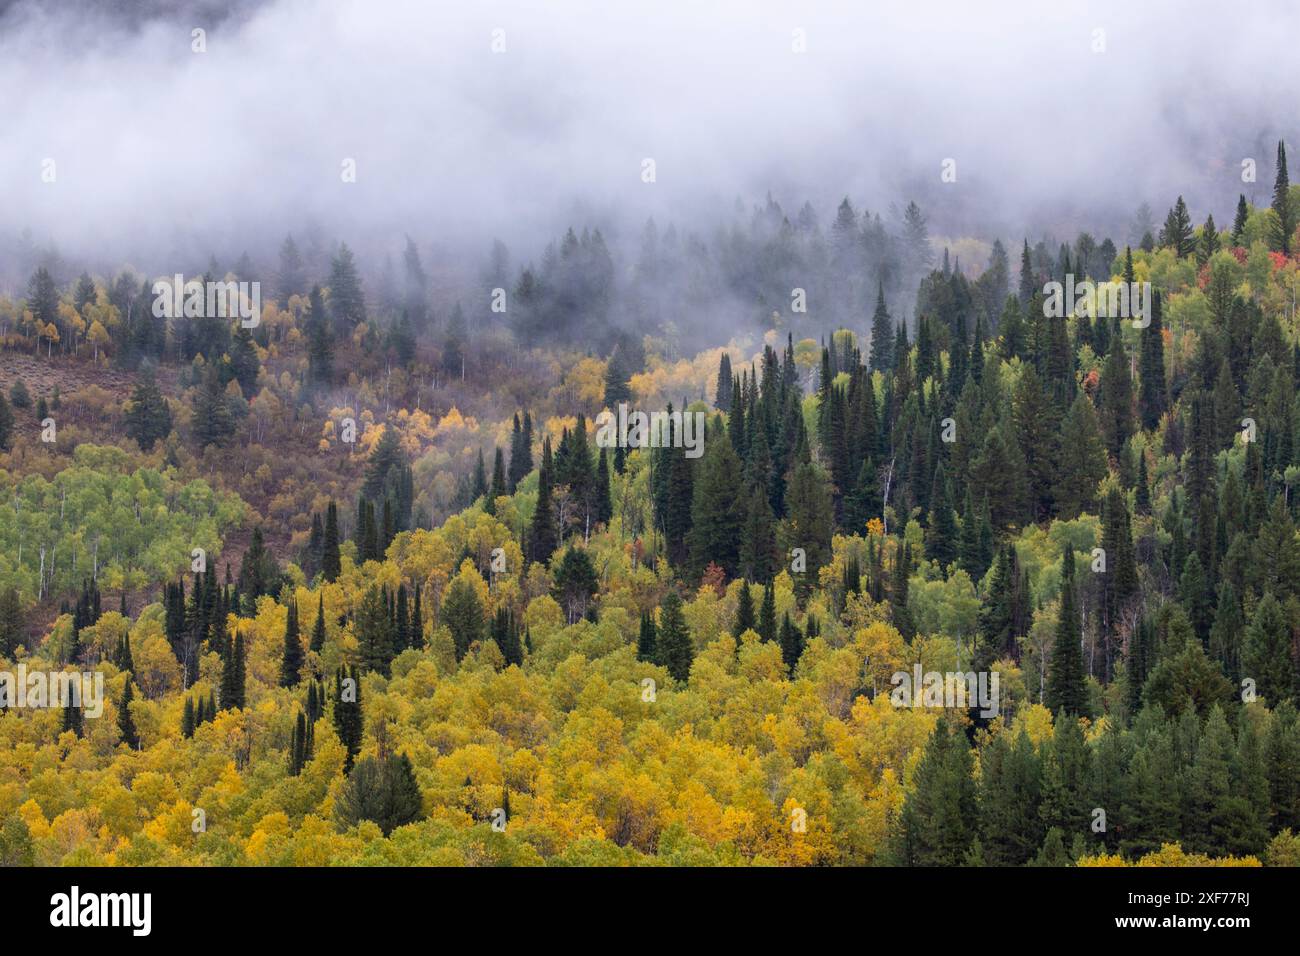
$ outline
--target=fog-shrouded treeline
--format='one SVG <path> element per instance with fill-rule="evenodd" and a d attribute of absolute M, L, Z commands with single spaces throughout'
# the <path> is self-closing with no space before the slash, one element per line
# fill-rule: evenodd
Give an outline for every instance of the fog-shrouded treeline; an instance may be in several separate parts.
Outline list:
<path fill-rule="evenodd" d="M 0 182 L 16 185 L 0 204 L 0 865 L 1300 866 L 1300 194 L 1287 169 L 1294 13 L 1278 2 L 1191 12 L 1179 6 L 797 5 L 770 0 L 635 9 L 606 3 L 452 5 L 400 0 L 159 0 L 56 6 L 0 0 L 0 92 Z M 222 300 L 167 314 L 174 275 Z M 56 696 L 82 674 L 85 699 Z M 630 414 L 665 428 L 622 431 Z"/>

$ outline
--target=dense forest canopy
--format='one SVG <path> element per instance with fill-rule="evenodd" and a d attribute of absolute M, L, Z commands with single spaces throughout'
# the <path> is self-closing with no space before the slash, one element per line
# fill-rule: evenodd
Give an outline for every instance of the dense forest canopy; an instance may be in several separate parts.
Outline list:
<path fill-rule="evenodd" d="M 1291 184 L 1271 86 L 1235 112 L 1226 79 L 1220 127 L 1160 104 L 1198 94 L 1154 65 L 1136 82 L 1140 32 L 1204 41 L 1220 20 L 1071 27 L 1069 50 L 1033 42 L 1009 81 L 998 51 L 936 39 L 926 61 L 953 59 L 943 90 L 911 88 L 897 43 L 865 58 L 831 18 L 738 37 L 711 10 L 688 30 L 675 12 L 635 44 L 600 44 L 603 11 L 573 27 L 524 11 L 500 29 L 453 18 L 377 33 L 345 3 L 286 41 L 299 18 L 285 3 L 175 2 L 87 7 L 83 27 L 24 2 L 0 6 L 0 87 L 30 89 L 5 132 L 51 157 L 22 159 L 46 193 L 22 190 L 0 224 L 0 865 L 475 865 L 1300 866 L 1300 318 L 1300 187 Z M 1111 173 L 1065 148 L 1056 166 L 1040 155 L 1062 76 L 1081 105 L 1110 110 Z M 87 43 L 68 73 L 35 79 L 29 54 L 63 27 Z M 678 35 L 680 62 L 709 62 L 719 107 L 645 52 Z M 164 151 L 143 127 L 159 115 L 204 118 Z M 407 59 L 427 98 L 371 95 Z M 88 706 L 33 691 L 84 676 L 104 695 Z M 87 77 L 122 76 L 95 117 L 84 106 Z M 223 92 L 240 66 L 256 96 L 237 117 Z M 983 144 L 954 159 L 936 129 Z M 680 112 L 651 110 L 642 86 L 681 102 Z M 994 109 L 1005 134 L 968 135 Z M 842 147 L 864 130 L 874 138 L 866 155 Z M 1258 59 L 1284 30 L 1259 28 Z M 979 26 L 954 9 L 951 35 Z"/>
<path fill-rule="evenodd" d="M 128 272 L 63 281 L 37 266 L 23 296 L 3 299 L 1 655 L 30 669 L 95 669 L 107 675 L 105 717 L 10 707 L 0 721 L 6 739 L 0 848 L 9 862 L 563 862 L 1019 864 L 1225 861 L 1295 863 L 1299 849 L 1300 540 L 1296 533 L 1300 348 L 1292 305 L 1299 203 L 1278 144 L 1275 203 L 1257 209 L 1243 198 L 1231 226 L 1195 225 L 1181 196 L 1136 245 L 1082 234 L 1070 244 L 991 241 L 981 268 L 928 238 L 924 211 L 911 204 L 901 236 L 844 199 L 825 230 L 809 205 L 794 222 L 770 199 L 712 245 L 648 225 L 635 267 L 617 270 L 598 230 L 567 230 L 533 266 L 511 269 L 500 245 L 485 267 L 484 302 L 434 309 L 418 247 L 408 242 L 400 281 L 373 289 L 343 242 L 320 274 L 286 236 L 259 321 L 156 316 L 150 280 Z M 693 353 L 674 340 L 660 275 L 688 269 L 757 293 L 753 321 L 724 343 Z M 598 441 L 602 417 L 621 406 L 701 418 L 701 443 Z M 996 700 L 899 699 L 900 675 L 995 675 Z M 1107 283 L 1150 284 L 1149 310 L 1108 315 Z M 1056 281 L 1103 291 L 1054 310 L 1045 300 Z M 214 263 L 209 278 L 238 282 L 254 267 Z M 635 308 L 639 338 L 610 318 Z"/>

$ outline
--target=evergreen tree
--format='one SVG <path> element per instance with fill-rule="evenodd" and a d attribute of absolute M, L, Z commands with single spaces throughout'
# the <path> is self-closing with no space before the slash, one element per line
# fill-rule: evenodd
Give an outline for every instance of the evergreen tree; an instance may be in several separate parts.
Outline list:
<path fill-rule="evenodd" d="M 655 663 L 666 668 L 672 677 L 680 683 L 688 680 L 694 656 L 694 645 L 682 609 L 682 600 L 675 590 L 670 589 L 660 604 L 660 618 L 656 633 L 655 646 Z"/>
<path fill-rule="evenodd" d="M 575 547 L 571 544 L 566 550 L 555 575 L 552 595 L 565 611 L 570 625 L 584 618 L 598 590 L 598 579 L 588 549 Z"/>
<path fill-rule="evenodd" d="M 733 395 L 733 376 L 730 355 L 724 350 L 720 356 L 714 403 L 715 409 L 728 414 L 731 410 Z"/>
<path fill-rule="evenodd" d="M 243 634 L 238 631 L 235 636 L 233 646 L 223 665 L 220 699 L 222 710 L 242 710 L 246 704 L 246 664 Z"/>
<path fill-rule="evenodd" d="M 949 565 L 957 558 L 957 531 L 951 499 L 951 487 L 947 479 L 942 464 L 935 472 L 932 494 L 930 518 L 926 536 L 926 556 L 937 563 L 946 578 Z"/>
<path fill-rule="evenodd" d="M 529 532 L 529 558 L 534 561 L 547 562 L 559 544 L 559 528 L 554 514 L 552 502 L 552 454 L 548 437 L 543 444 L 543 459 L 538 481 L 538 494 Z"/>
<path fill-rule="evenodd" d="M 502 450 L 497 446 L 494 450 L 494 461 L 492 479 L 488 490 L 485 508 L 488 514 L 495 514 L 496 498 L 507 495 L 504 459 Z"/>
<path fill-rule="evenodd" d="M 592 512 L 593 521 L 598 525 L 608 525 L 613 516 L 613 508 L 611 496 L 609 467 L 605 448 L 601 448 L 598 455 L 593 493 Z"/>
<path fill-rule="evenodd" d="M 1153 291 L 1152 296 L 1150 324 L 1141 332 L 1139 406 L 1142 426 L 1149 430 L 1157 429 L 1161 417 L 1168 408 L 1167 388 L 1164 361 L 1162 299 L 1159 291 Z"/>
<path fill-rule="evenodd" d="M 913 790 L 906 796 L 900 822 L 901 842 L 898 862 L 912 866 L 954 866 L 964 863 L 975 834 L 977 822 L 977 804 L 972 772 L 972 757 L 963 734 L 941 717 L 928 742 L 915 771 Z"/>
<path fill-rule="evenodd" d="M 774 588 L 773 582 L 769 580 L 765 586 L 762 603 L 760 609 L 757 631 L 761 639 L 765 642 L 775 641 L 777 637 L 777 630 Z"/>
<path fill-rule="evenodd" d="M 311 649 L 318 653 L 325 649 L 325 592 L 321 590 L 316 599 L 316 623 L 312 625 L 312 634 Z"/>
<path fill-rule="evenodd" d="M 448 627 L 452 637 L 457 660 L 461 660 L 476 641 L 481 641 L 486 635 L 485 613 L 476 591 L 468 579 L 459 575 L 451 583 L 444 598 L 441 614 L 442 623 Z"/>
<path fill-rule="evenodd" d="M 1062 423 L 1059 445 L 1058 475 L 1054 491 L 1057 514 L 1062 520 L 1072 520 L 1082 512 L 1091 509 L 1096 503 L 1099 484 L 1107 472 L 1105 449 L 1091 402 L 1081 393 L 1075 399 Z"/>
<path fill-rule="evenodd" d="M 357 637 L 361 664 L 367 670 L 374 670 L 388 677 L 394 653 L 394 640 L 392 620 L 386 602 L 386 596 L 373 584 L 364 595 L 355 615 L 354 630 Z"/>
<path fill-rule="evenodd" d="M 347 244 L 343 242 L 332 261 L 329 279 L 330 310 L 341 338 L 350 338 L 353 329 L 360 323 L 366 320 L 366 306 L 360 278 L 353 255 Z"/>
<path fill-rule="evenodd" d="M 308 307 L 304 320 L 308 345 L 308 366 L 307 379 L 310 384 L 329 386 L 332 382 L 334 371 L 334 340 L 332 327 L 327 315 L 320 286 L 315 286 L 312 290 L 309 299 Z"/>
<path fill-rule="evenodd" d="M 641 612 L 637 646 L 637 661 L 652 662 L 656 659 L 656 627 L 652 614 L 646 610 Z"/>
<path fill-rule="evenodd" d="M 795 667 L 803 653 L 804 647 L 804 636 L 792 622 L 788 612 L 784 615 L 779 638 L 783 661 L 789 673 L 793 675 Z"/>
<path fill-rule="evenodd" d="M 289 764 L 289 776 L 299 776 L 307 760 L 307 731 L 306 718 L 300 710 L 296 716 L 295 722 L 291 734 L 291 740 Z"/>
<path fill-rule="evenodd" d="M 150 452 L 158 440 L 165 439 L 172 429 L 172 416 L 168 405 L 157 385 L 152 372 L 146 368 L 139 377 L 125 416 L 125 433 L 136 441 L 143 452 Z"/>
<path fill-rule="evenodd" d="M 1242 674 L 1254 679 L 1258 693 L 1271 707 L 1295 696 L 1295 668 L 1291 646 L 1291 631 L 1281 604 L 1271 592 L 1265 594 L 1256 607 L 1246 631 L 1242 657 Z"/>
<path fill-rule="evenodd" d="M 297 604 L 296 599 L 288 606 L 279 679 L 280 687 L 295 687 L 301 679 L 301 671 L 304 660 L 304 653 L 301 640 Z"/>
<path fill-rule="evenodd" d="M 1190 255 L 1194 250 L 1195 245 L 1191 220 L 1183 198 L 1180 194 L 1174 206 L 1169 212 L 1161 236 L 1162 245 L 1172 248 L 1179 258 Z"/>
<path fill-rule="evenodd" d="M 1060 605 L 1048 679 L 1043 694 L 1043 703 L 1052 712 L 1064 711 L 1068 716 L 1087 716 L 1087 694 L 1081 643 L 1081 627 L 1076 595 L 1074 575 L 1075 565 L 1073 548 L 1067 544 L 1063 555 Z"/>
<path fill-rule="evenodd" d="M 698 580 L 708 564 L 717 564 L 730 578 L 738 571 L 742 514 L 739 504 L 741 484 L 740 462 L 732 446 L 717 428 L 700 463 L 698 476 L 693 483 L 692 515 L 688 541 L 691 571 Z"/>
<path fill-rule="evenodd" d="M 1110 349 L 1101 372 L 1099 399 L 1102 436 L 1110 455 L 1118 458 L 1125 443 L 1134 432 L 1132 383 L 1129 372 L 1129 361 L 1120 335 L 1113 334 L 1110 343 Z"/>
<path fill-rule="evenodd" d="M 119 740 L 134 751 L 140 749 L 140 739 L 130 711 L 130 705 L 134 697 L 132 685 L 132 679 L 128 676 L 118 708 L 118 720 Z"/>
<path fill-rule="evenodd" d="M 209 445 L 224 446 L 234 434 L 235 424 L 222 384 L 214 368 L 209 367 L 201 384 L 196 387 L 192 405 L 192 432 L 196 445 L 201 450 Z"/>
<path fill-rule="evenodd" d="M 1234 246 L 1240 247 L 1248 219 L 1248 207 L 1245 195 L 1240 193 L 1232 229 L 1232 241 Z"/>
<path fill-rule="evenodd" d="M 986 862 L 994 866 L 1020 866 L 1029 863 L 1042 843 L 1045 835 L 1040 813 L 1042 771 L 1040 759 L 1025 730 L 1021 728 L 1013 743 L 1008 741 L 1009 733 L 995 735 L 980 756 L 981 770 L 978 791 L 979 835 Z"/>
<path fill-rule="evenodd" d="M 1289 181 L 1284 143 L 1279 141 L 1277 149 L 1276 171 L 1273 191 L 1272 210 L 1273 215 L 1270 224 L 1270 248 L 1289 256 L 1296 225 L 1296 214 L 1289 198 Z"/>
<path fill-rule="evenodd" d="M 873 371 L 888 371 L 892 369 L 892 352 L 894 336 L 891 318 L 886 307 L 883 291 L 883 283 L 878 282 L 878 291 L 875 309 L 873 314 L 870 351 L 871 367 Z"/>
<path fill-rule="evenodd" d="M 1028 308 L 1035 294 L 1040 291 L 1040 286 L 1032 264 L 1029 246 L 1025 238 L 1021 259 L 1019 285 L 1019 300 L 1021 308 Z"/>
<path fill-rule="evenodd" d="M 331 499 L 327 508 L 322 541 L 321 562 L 321 570 L 325 581 L 333 583 L 341 572 L 340 539 L 337 506 L 335 501 Z"/>
<path fill-rule="evenodd" d="M 742 581 L 738 594 L 736 615 L 732 630 L 738 645 L 741 635 L 749 630 L 757 630 L 757 623 L 753 601 L 749 583 L 747 579 Z"/>
<path fill-rule="evenodd" d="M 336 672 L 333 717 L 333 721 L 337 735 L 346 748 L 344 771 L 347 775 L 352 772 L 355 759 L 360 752 L 364 726 L 363 720 L 360 675 L 356 668 L 345 665 Z"/>
<path fill-rule="evenodd" d="M 336 804 L 336 816 L 345 827 L 355 827 L 358 823 L 368 820 L 376 824 L 386 838 L 397 828 L 416 822 L 424 817 L 422 797 L 411 762 L 406 755 L 381 755 L 377 757 L 365 757 L 352 768 Z"/>

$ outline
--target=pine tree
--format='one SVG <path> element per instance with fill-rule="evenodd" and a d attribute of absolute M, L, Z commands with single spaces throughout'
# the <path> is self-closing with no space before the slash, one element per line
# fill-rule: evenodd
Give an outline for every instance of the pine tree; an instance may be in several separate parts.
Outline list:
<path fill-rule="evenodd" d="M 224 389 L 215 369 L 209 366 L 201 384 L 196 388 L 192 406 L 192 433 L 196 444 L 200 450 L 210 445 L 223 446 L 234 435 L 235 425 Z"/>
<path fill-rule="evenodd" d="M 739 644 L 740 636 L 751 629 L 756 632 L 758 627 L 749 580 L 742 580 L 738 594 L 736 616 L 732 629 L 733 635 Z"/>
<path fill-rule="evenodd" d="M 1040 814 L 1042 771 L 1040 759 L 1023 727 L 1012 742 L 1007 741 L 1011 734 L 997 734 L 981 753 L 978 795 L 980 839 L 986 862 L 994 866 L 1021 866 L 1031 861 L 1045 836 Z"/>
<path fill-rule="evenodd" d="M 829 486 L 824 473 L 815 463 L 806 460 L 793 466 L 785 497 L 787 515 L 783 523 L 781 535 L 784 549 L 799 547 L 805 549 L 806 571 L 796 577 L 796 591 L 804 596 L 810 593 L 820 570 L 831 561 L 831 541 L 834 531 L 835 520 L 834 507 Z"/>
<path fill-rule="evenodd" d="M 165 439 L 172 429 L 172 416 L 168 405 L 157 385 L 152 372 L 146 367 L 139 377 L 125 416 L 125 431 L 128 437 L 134 438 L 143 452 L 150 452 L 158 440 Z M 4 437 L 0 434 L 0 446 Z"/>
<path fill-rule="evenodd" d="M 543 459 L 538 481 L 538 494 L 529 532 L 529 560 L 546 563 L 559 545 L 559 530 L 552 506 L 552 454 L 548 437 L 543 444 Z"/>
<path fill-rule="evenodd" d="M 226 710 L 242 710 L 246 704 L 246 664 L 243 634 L 237 631 L 231 652 L 224 662 L 221 683 L 221 709 Z"/>
<path fill-rule="evenodd" d="M 1270 225 L 1270 248 L 1289 256 L 1296 225 L 1296 213 L 1289 200 L 1289 181 L 1284 143 L 1279 141 L 1277 149 L 1276 173 L 1273 191 L 1272 210 L 1273 214 Z"/>
<path fill-rule="evenodd" d="M 1272 707 L 1287 699 L 1296 699 L 1295 667 L 1292 655 L 1290 630 L 1281 604 L 1270 591 L 1265 594 L 1256 607 L 1246 631 L 1242 656 L 1242 672 L 1255 680 L 1258 694 Z"/>
<path fill-rule="evenodd" d="M 640 624 L 637 645 L 637 661 L 652 662 L 656 659 L 656 627 L 652 614 L 647 611 L 642 611 L 640 617 Z"/>
<path fill-rule="evenodd" d="M 659 624 L 657 628 L 655 644 L 655 663 L 666 668 L 672 677 L 680 683 L 688 680 L 694 656 L 694 645 L 682 609 L 682 600 L 675 590 L 670 589 L 661 603 Z"/>
<path fill-rule="evenodd" d="M 1109 351 L 1101 373 L 1099 399 L 1102 436 L 1110 455 L 1118 458 L 1125 443 L 1134 431 L 1133 410 L 1133 394 L 1129 368 L 1129 361 L 1120 335 L 1114 334 L 1111 339 Z"/>
<path fill-rule="evenodd" d="M 1177 199 L 1174 207 L 1169 211 L 1161 237 L 1163 245 L 1173 249 L 1179 258 L 1190 255 L 1195 247 L 1192 223 L 1184 200 L 1181 194 Z"/>
<path fill-rule="evenodd" d="M 578 548 L 571 544 L 566 550 L 555 573 L 552 595 L 566 612 L 569 624 L 575 623 L 585 616 L 598 590 L 598 578 L 589 553 L 586 548 Z"/>
<path fill-rule="evenodd" d="M 131 749 L 140 750 L 140 739 L 130 711 L 130 706 L 134 696 L 132 686 L 134 681 L 128 676 L 124 686 L 122 697 L 118 707 L 118 719 L 119 739 Z"/>
<path fill-rule="evenodd" d="M 791 620 L 788 612 L 784 615 L 779 638 L 783 661 L 789 673 L 793 675 L 795 667 L 803 653 L 804 647 L 804 636 Z"/>
<path fill-rule="evenodd" d="M 719 411 L 726 413 L 731 411 L 733 396 L 733 373 L 729 354 L 724 350 L 720 356 L 719 368 L 715 390 L 714 406 Z"/>
<path fill-rule="evenodd" d="M 300 682 L 304 655 L 300 633 L 297 602 L 295 600 L 288 606 L 279 679 L 280 687 L 294 687 Z"/>
<path fill-rule="evenodd" d="M 934 474 L 929 525 L 926 536 L 926 556 L 937 563 L 945 578 L 949 566 L 957 557 L 957 531 L 951 499 L 952 489 L 947 479 L 942 464 Z"/>
<path fill-rule="evenodd" d="M 1043 692 L 1043 704 L 1054 713 L 1062 711 L 1069 716 L 1087 716 L 1087 694 L 1081 645 L 1081 629 L 1079 612 L 1076 600 L 1074 573 L 1075 565 L 1073 548 L 1067 543 L 1063 555 L 1060 605 L 1048 680 Z"/>
<path fill-rule="evenodd" d="M 775 641 L 777 637 L 777 629 L 774 587 L 773 582 L 769 580 L 765 586 L 762 602 L 760 608 L 757 631 L 761 639 L 765 642 Z"/>
<path fill-rule="evenodd" d="M 337 506 L 332 498 L 328 504 L 322 541 L 321 562 L 321 571 L 326 581 L 333 583 L 341 572 L 340 541 Z"/>
<path fill-rule="evenodd" d="M 742 514 L 739 504 L 741 485 L 741 464 L 730 442 L 723 439 L 720 428 L 712 431 L 716 438 L 707 442 L 708 447 L 701 461 L 693 488 L 691 527 L 688 536 L 691 571 L 697 579 L 709 564 L 716 564 L 729 576 L 734 576 L 738 569 Z"/>
<path fill-rule="evenodd" d="M 409 757 L 405 755 L 381 754 L 376 757 L 366 757 L 351 768 L 347 781 L 338 796 L 335 813 L 344 827 L 353 827 L 365 820 L 375 823 L 386 838 L 399 827 L 413 823 L 423 818 L 423 800 Z"/>
<path fill-rule="evenodd" d="M 605 448 L 601 448 L 598 455 L 593 493 L 592 516 L 594 523 L 607 526 L 613 517 L 613 508 L 611 496 L 609 467 Z"/>
<path fill-rule="evenodd" d="M 977 803 L 972 771 L 972 757 L 963 734 L 941 717 L 930 738 L 915 771 L 913 789 L 906 796 L 900 821 L 901 847 L 899 863 L 912 866 L 954 866 L 964 863 L 974 837 L 977 823 Z"/>
<path fill-rule="evenodd" d="M 329 278 L 330 310 L 341 338 L 350 338 L 353 329 L 361 322 L 366 321 L 366 306 L 360 279 L 353 255 L 344 242 L 331 262 L 331 270 Z"/>
<path fill-rule="evenodd" d="M 333 720 L 337 735 L 346 748 L 344 771 L 347 775 L 352 772 L 355 759 L 360 752 L 364 726 L 363 719 L 360 674 L 356 668 L 345 665 L 336 672 L 333 716 Z"/>
<path fill-rule="evenodd" d="M 313 386 L 321 385 L 328 387 L 333 380 L 334 368 L 334 338 L 331 324 L 327 315 L 320 286 L 315 286 L 311 291 L 304 320 L 308 347 L 308 361 L 307 382 Z"/>
<path fill-rule="evenodd" d="M 1209 214 L 1203 227 L 1200 239 L 1196 247 L 1197 264 L 1202 266 L 1212 258 L 1219 248 L 1219 240 L 1217 227 L 1212 214 Z"/>
<path fill-rule="evenodd" d="M 1095 505 L 1099 484 L 1107 472 L 1105 449 L 1094 409 L 1085 394 L 1080 393 L 1075 399 L 1061 425 L 1057 471 L 1058 475 L 1054 490 L 1054 496 L 1057 514 L 1062 520 L 1071 520 Z"/>
<path fill-rule="evenodd" d="M 878 294 L 872 322 L 870 357 L 872 371 L 888 371 L 893 368 L 892 351 L 894 340 L 892 321 L 887 309 L 883 293 L 883 283 L 878 281 Z"/>
<path fill-rule="evenodd" d="M 1232 241 L 1234 246 L 1240 247 L 1248 220 L 1249 211 L 1245 195 L 1240 193 L 1232 229 Z"/>
<path fill-rule="evenodd" d="M 360 662 L 365 669 L 379 672 L 385 676 L 389 675 L 394 652 L 392 620 L 383 593 L 373 584 L 364 595 L 355 615 L 354 629 L 359 645 Z"/>
<path fill-rule="evenodd" d="M 306 719 L 303 713 L 299 710 L 292 729 L 289 764 L 289 776 L 299 776 L 307 760 L 307 730 Z"/>
<path fill-rule="evenodd" d="M 494 459 L 492 479 L 485 504 L 485 510 L 490 514 L 495 514 L 496 499 L 507 494 L 504 458 L 502 450 L 497 446 L 494 450 Z"/>
<path fill-rule="evenodd" d="M 318 610 L 310 641 L 310 650 L 318 653 L 323 650 L 326 636 L 326 627 L 323 603 L 323 590 L 318 596 Z"/>
<path fill-rule="evenodd" d="M 1033 267 L 1029 247 L 1025 238 L 1022 252 L 1019 283 L 1019 300 L 1021 308 L 1028 308 L 1035 294 L 1041 290 Z"/>
<path fill-rule="evenodd" d="M 187 739 L 193 736 L 196 726 L 196 718 L 193 698 L 187 695 L 184 702 L 181 725 L 181 731 L 182 737 Z"/>
<path fill-rule="evenodd" d="M 1158 427 L 1161 417 L 1167 409 L 1168 403 L 1164 358 L 1162 299 L 1159 291 L 1153 291 L 1152 296 L 1150 324 L 1141 332 L 1139 406 L 1142 427 L 1152 431 Z"/>
<path fill-rule="evenodd" d="M 473 586 L 466 577 L 458 575 L 448 588 L 441 611 L 441 621 L 450 631 L 458 662 L 464 657 L 474 643 L 485 638 L 487 630 L 483 607 Z"/>

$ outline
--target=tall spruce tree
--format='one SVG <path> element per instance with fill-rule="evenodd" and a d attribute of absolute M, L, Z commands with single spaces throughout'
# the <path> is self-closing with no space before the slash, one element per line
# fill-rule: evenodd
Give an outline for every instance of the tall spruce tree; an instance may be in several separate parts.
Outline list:
<path fill-rule="evenodd" d="M 1275 182 L 1273 187 L 1272 212 L 1270 234 L 1270 247 L 1275 251 L 1290 255 L 1296 224 L 1296 213 L 1289 199 L 1289 180 L 1284 142 L 1278 141 L 1277 152 Z"/>
<path fill-rule="evenodd" d="M 1086 716 L 1088 712 L 1084 665 L 1081 642 L 1081 625 L 1076 592 L 1074 550 L 1068 543 L 1064 549 L 1062 563 L 1061 595 L 1055 637 L 1047 682 L 1043 692 L 1043 702 L 1052 713 L 1063 711 L 1068 716 Z"/>
<path fill-rule="evenodd" d="M 682 610 L 682 601 L 676 590 L 670 589 L 660 604 L 660 618 L 655 637 L 655 663 L 666 668 L 675 680 L 684 682 L 688 679 L 694 657 L 694 647 L 689 629 Z"/>

